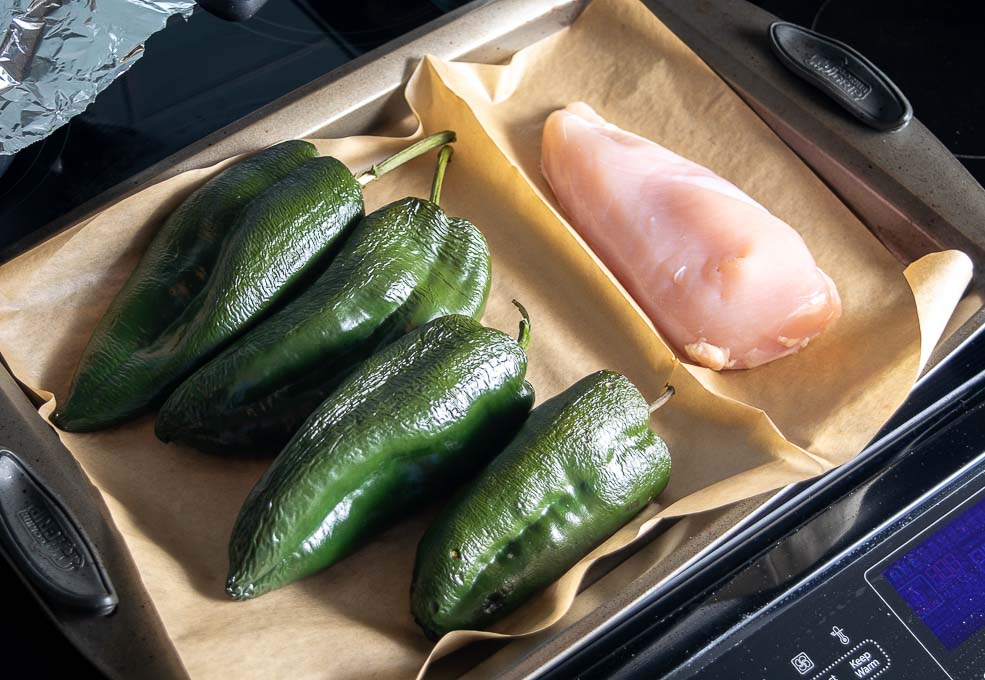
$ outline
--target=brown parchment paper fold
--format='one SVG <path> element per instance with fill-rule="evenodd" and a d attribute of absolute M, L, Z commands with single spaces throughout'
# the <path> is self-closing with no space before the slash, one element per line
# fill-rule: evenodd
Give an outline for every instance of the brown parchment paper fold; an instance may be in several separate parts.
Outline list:
<path fill-rule="evenodd" d="M 659 561 L 718 508 L 818 474 L 855 455 L 905 397 L 968 282 L 968 258 L 955 252 L 930 255 L 904 270 L 839 201 L 704 64 L 634 0 L 596 0 L 573 27 L 521 52 L 506 67 L 424 61 L 408 85 L 407 96 L 425 131 L 453 128 L 460 137 L 441 201 L 450 214 L 468 217 L 484 231 L 493 253 L 493 285 L 485 323 L 508 331 L 516 327 L 513 296 L 525 303 L 534 321 L 529 376 L 542 401 L 597 368 L 624 372 L 651 399 L 670 381 L 678 394 L 654 416 L 653 425 L 667 440 L 675 460 L 672 482 L 662 497 L 554 585 L 489 633 L 453 632 L 433 648 L 410 620 L 408 594 L 414 549 L 434 509 L 404 519 L 361 551 L 331 569 L 251 602 L 225 600 L 226 545 L 237 510 L 268 462 L 211 456 L 155 440 L 151 415 L 102 433 L 60 436 L 103 495 L 175 646 L 192 677 L 409 677 L 429 657 L 438 658 L 480 637 L 532 633 L 553 623 L 570 610 L 583 576 L 594 560 L 660 527 L 662 518 L 689 516 L 649 545 L 641 556 Z M 751 371 L 716 374 L 679 363 L 638 308 L 563 219 L 538 171 L 540 130 L 548 112 L 573 100 L 587 100 L 605 116 L 717 171 L 802 232 L 817 260 L 839 286 L 846 307 L 838 325 L 800 354 Z M 48 400 L 40 411 L 46 417 L 65 391 L 89 334 L 168 211 L 226 163 L 185 173 L 134 194 L 0 268 L 0 350 L 16 377 Z M 365 192 L 368 210 L 408 194 L 426 195 L 434 159 L 425 157 L 370 185 Z M 340 140 L 314 140 L 323 154 L 335 155 L 358 171 L 403 145 L 407 140 L 357 137 Z"/>

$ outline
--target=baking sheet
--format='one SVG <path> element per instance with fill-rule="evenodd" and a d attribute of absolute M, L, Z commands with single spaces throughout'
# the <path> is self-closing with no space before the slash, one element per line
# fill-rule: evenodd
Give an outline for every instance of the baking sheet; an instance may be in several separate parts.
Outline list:
<path fill-rule="evenodd" d="M 693 531 L 701 531 L 700 513 L 818 474 L 855 454 L 904 398 L 967 282 L 969 264 L 959 253 L 940 254 L 910 266 L 911 291 L 903 270 L 827 189 L 709 69 L 641 6 L 629 0 L 597 0 L 572 28 L 521 52 L 506 68 L 426 61 L 414 75 L 407 93 L 427 132 L 451 126 L 460 138 L 442 196 L 446 210 L 475 221 L 490 242 L 495 277 L 485 323 L 512 332 L 517 320 L 510 298 L 523 300 L 534 319 L 529 375 L 542 401 L 591 371 L 605 367 L 623 371 L 652 399 L 671 381 L 678 394 L 654 419 L 654 426 L 668 441 L 676 461 L 671 485 L 661 499 L 598 550 L 599 555 L 633 539 L 640 527 L 661 529 L 654 517 L 689 514 Z M 823 268 L 837 281 L 846 310 L 837 328 L 799 354 L 763 369 L 718 376 L 678 363 L 649 323 L 559 215 L 537 170 L 540 127 L 547 112 L 576 98 L 589 101 L 614 122 L 655 139 L 721 173 L 801 231 Z M 404 677 L 415 673 L 432 648 L 409 619 L 408 591 L 414 548 L 433 510 L 408 518 L 361 551 L 328 571 L 253 601 L 238 603 L 225 600 L 226 544 L 239 505 L 266 465 L 265 461 L 221 458 L 157 442 L 148 417 L 116 429 L 89 435 L 60 435 L 103 494 L 182 660 L 193 677 Z M 53 411 L 52 394 L 63 395 L 89 334 L 162 219 L 188 192 L 218 170 L 219 166 L 183 174 L 134 195 L 0 268 L 0 349 L 16 377 L 48 400 L 41 413 Z M 511 633 L 533 631 L 551 623 L 569 608 L 589 559 L 499 627 Z M 367 188 L 368 209 L 409 193 L 426 196 L 433 159 L 421 159 Z M 406 143 L 403 139 L 316 140 L 321 152 L 338 156 L 357 171 Z M 680 532 L 667 532 L 646 549 L 655 558 L 672 552 Z M 447 636 L 434 652 L 440 656 L 480 635 L 460 633 Z"/>

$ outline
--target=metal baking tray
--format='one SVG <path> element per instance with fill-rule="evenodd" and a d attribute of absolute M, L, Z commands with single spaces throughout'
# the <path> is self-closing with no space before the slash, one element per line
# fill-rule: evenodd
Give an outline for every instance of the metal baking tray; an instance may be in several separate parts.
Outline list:
<path fill-rule="evenodd" d="M 924 379 L 985 325 L 985 203 L 985 192 L 949 152 L 917 119 L 897 133 L 880 133 L 864 127 L 780 65 L 769 50 L 766 27 L 776 18 L 742 0 L 643 0 L 654 13 L 717 72 L 841 198 L 900 261 L 906 263 L 935 250 L 957 248 L 971 256 L 976 272 L 946 339 L 933 354 Z M 408 77 L 423 55 L 501 64 L 516 51 L 571 24 L 588 0 L 477 0 L 330 73 L 170 157 L 78 208 L 2 254 L 8 258 L 129 194 L 168 177 L 289 138 L 408 133 L 414 121 L 401 93 Z M 68 638 L 110 677 L 184 677 L 186 673 L 141 582 L 140 576 L 97 491 L 8 371 L 0 370 L 0 446 L 20 452 L 76 516 L 101 555 L 121 600 L 114 616 L 103 618 L 48 610 Z M 479 654 L 495 653 L 497 673 L 521 678 L 576 644 L 645 594 L 652 594 L 687 575 L 687 569 L 778 503 L 783 493 L 744 501 L 718 513 L 712 530 L 692 537 L 676 552 L 635 579 L 616 596 L 572 623 L 555 627 L 547 634 L 512 643 L 503 649 L 487 646 Z M 458 673 L 476 663 L 476 656 L 448 667 Z"/>

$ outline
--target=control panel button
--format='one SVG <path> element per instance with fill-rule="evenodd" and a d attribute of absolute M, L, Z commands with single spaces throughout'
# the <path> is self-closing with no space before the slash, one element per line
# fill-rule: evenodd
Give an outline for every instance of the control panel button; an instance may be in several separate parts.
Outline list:
<path fill-rule="evenodd" d="M 800 652 L 791 659 L 791 663 L 800 675 L 805 675 L 814 669 L 815 665 L 811 658 L 804 652 Z"/>
<path fill-rule="evenodd" d="M 866 639 L 845 653 L 827 668 L 812 678 L 812 680 L 871 680 L 880 676 L 891 667 L 891 660 L 880 645 L 871 639 Z"/>
<path fill-rule="evenodd" d="M 836 625 L 832 627 L 830 635 L 836 639 L 843 645 L 847 646 L 852 642 L 843 629 Z"/>

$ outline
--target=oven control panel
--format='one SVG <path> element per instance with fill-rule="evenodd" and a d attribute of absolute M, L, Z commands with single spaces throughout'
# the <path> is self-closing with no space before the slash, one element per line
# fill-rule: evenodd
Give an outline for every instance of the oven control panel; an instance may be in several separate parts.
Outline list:
<path fill-rule="evenodd" d="M 686 676 L 702 680 L 935 680 L 985 680 L 985 471 L 960 486 L 936 494 L 859 545 L 811 579 L 722 638 L 692 664 Z"/>

